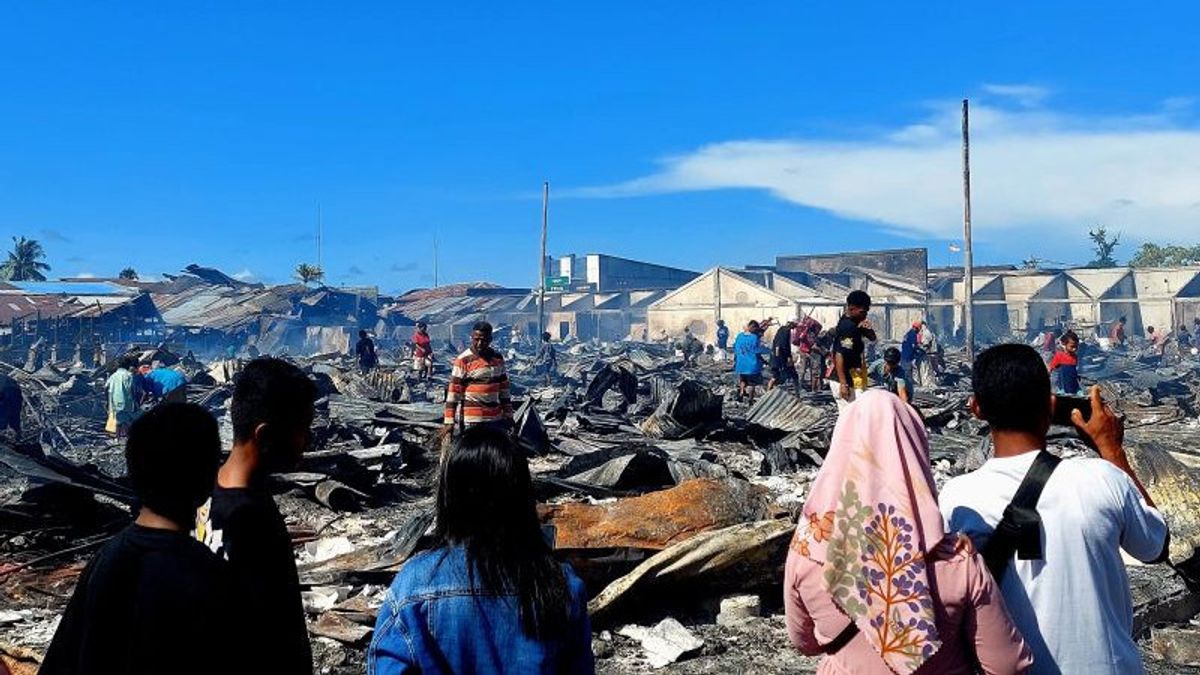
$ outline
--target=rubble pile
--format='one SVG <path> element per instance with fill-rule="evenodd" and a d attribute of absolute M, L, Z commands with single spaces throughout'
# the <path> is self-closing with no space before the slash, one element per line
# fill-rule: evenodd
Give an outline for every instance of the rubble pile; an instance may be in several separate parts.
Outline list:
<path fill-rule="evenodd" d="M 599 672 L 729 672 L 752 667 L 764 673 L 813 672 L 817 664 L 789 648 L 780 611 L 782 569 L 796 517 L 828 446 L 837 411 L 830 394 L 775 389 L 751 403 L 738 400 L 729 367 L 704 354 L 693 367 L 662 345 L 576 343 L 559 356 L 559 373 L 549 382 L 535 371 L 533 355 L 515 349 L 506 354 L 517 409 L 517 434 L 531 459 L 544 531 L 588 585 Z M 275 491 L 293 539 L 319 672 L 362 673 L 364 654 L 386 586 L 405 561 L 424 546 L 430 528 L 446 372 L 421 382 L 401 358 L 362 376 L 348 354 L 297 359 L 320 390 L 314 448 L 295 471 L 275 477 Z M 0 432 L 0 651 L 17 672 L 33 672 L 87 556 L 129 521 L 132 496 L 123 477 L 122 448 L 104 430 L 104 370 L 46 364 L 35 372 L 0 364 L 18 380 L 26 400 L 24 433 Z M 1139 632 L 1153 672 L 1177 672 L 1195 661 L 1200 631 L 1189 624 L 1200 611 L 1196 547 L 1200 545 L 1200 363 L 1182 362 L 1163 368 L 1136 356 L 1097 352 L 1084 360 L 1083 377 L 1101 382 L 1127 419 L 1130 457 L 1172 526 L 1171 566 L 1131 567 Z M 930 427 L 931 457 L 938 482 L 978 467 L 990 454 L 986 427 L 968 413 L 969 369 L 958 354 L 950 353 L 941 386 L 920 391 L 914 401 Z M 228 402 L 240 362 L 176 360 L 191 382 L 187 397 L 214 412 L 228 438 Z M 1069 429 L 1054 430 L 1055 452 L 1069 457 L 1093 452 Z M 156 361 L 173 356 L 158 349 Z"/>

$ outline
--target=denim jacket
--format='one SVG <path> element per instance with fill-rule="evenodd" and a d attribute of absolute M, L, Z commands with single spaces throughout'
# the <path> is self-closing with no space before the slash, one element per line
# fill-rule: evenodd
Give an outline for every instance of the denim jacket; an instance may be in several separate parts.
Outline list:
<path fill-rule="evenodd" d="M 367 657 L 369 675 L 432 674 L 442 675 L 545 674 L 562 673 L 592 675 L 594 671 L 590 624 L 586 608 L 587 598 L 584 586 L 568 565 L 564 565 L 570 601 L 569 624 L 561 642 L 540 642 L 524 634 L 514 596 L 491 596 L 470 584 L 467 572 L 465 551 L 459 546 L 424 552 L 410 559 L 396 576 L 381 607 Z"/>

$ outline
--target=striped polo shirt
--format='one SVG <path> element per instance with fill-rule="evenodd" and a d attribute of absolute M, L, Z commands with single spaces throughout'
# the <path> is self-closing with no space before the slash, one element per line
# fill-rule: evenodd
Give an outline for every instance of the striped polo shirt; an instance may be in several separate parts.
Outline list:
<path fill-rule="evenodd" d="M 483 356 L 468 350 L 462 353 L 454 362 L 446 397 L 444 420 L 446 424 L 454 424 L 457 409 L 461 403 L 463 412 L 462 416 L 464 427 L 487 422 L 511 419 L 512 411 L 509 384 L 503 358 L 497 351 L 489 349 Z"/>

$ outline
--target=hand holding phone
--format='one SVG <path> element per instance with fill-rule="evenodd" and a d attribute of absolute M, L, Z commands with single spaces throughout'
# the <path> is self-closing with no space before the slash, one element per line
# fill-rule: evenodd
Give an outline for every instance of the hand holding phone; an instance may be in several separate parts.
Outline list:
<path fill-rule="evenodd" d="M 1056 395 L 1054 413 L 1052 419 L 1052 424 L 1060 426 L 1075 426 L 1074 419 L 1075 412 L 1079 411 L 1084 422 L 1090 420 L 1092 413 L 1091 401 L 1088 397 L 1065 395 Z"/>
<path fill-rule="evenodd" d="M 1103 459 L 1119 464 L 1124 461 L 1123 439 L 1124 431 L 1124 422 L 1102 399 L 1099 386 L 1094 384 L 1089 393 L 1089 415 L 1085 416 L 1081 409 L 1073 409 L 1070 414 L 1071 420 L 1084 436 L 1097 450 Z"/>

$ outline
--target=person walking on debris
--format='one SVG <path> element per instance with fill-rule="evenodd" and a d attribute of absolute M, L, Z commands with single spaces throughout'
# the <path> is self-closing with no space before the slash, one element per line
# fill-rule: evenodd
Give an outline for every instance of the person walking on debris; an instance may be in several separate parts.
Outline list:
<path fill-rule="evenodd" d="M 541 336 L 541 344 L 535 359 L 535 372 L 544 377 L 546 385 L 552 384 L 553 378 L 557 373 L 557 353 L 554 346 L 551 341 L 552 339 L 550 332 L 543 332 Z"/>
<path fill-rule="evenodd" d="M 1057 372 L 1058 385 L 1056 389 L 1057 393 L 1067 395 L 1078 395 L 1081 391 L 1078 367 L 1078 360 L 1079 338 L 1073 331 L 1067 331 L 1062 337 L 1060 341 L 1062 348 L 1056 352 L 1048 367 L 1049 372 L 1053 375 Z"/>
<path fill-rule="evenodd" d="M 235 648 L 251 628 L 240 624 L 241 604 L 231 591 L 225 564 L 206 547 L 189 536 L 196 508 L 210 496 L 222 449 L 217 422 L 209 412 L 197 405 L 173 403 L 153 408 L 131 425 L 125 450 L 127 473 L 140 505 L 136 520 L 107 542 L 85 567 L 47 650 L 39 672 L 48 675 L 91 673 L 109 675 L 157 673 L 205 674 L 242 671 L 243 650 Z"/>
<path fill-rule="evenodd" d="M 138 402 L 135 396 L 133 371 L 137 368 L 137 357 L 130 355 L 122 356 L 117 368 L 107 380 L 106 385 L 109 418 L 107 427 L 110 433 L 114 433 L 118 439 L 124 438 L 129 427 L 136 418 L 139 412 Z"/>
<path fill-rule="evenodd" d="M 526 458 L 506 434 L 483 426 L 468 429 L 441 462 L 437 490 L 434 547 L 409 559 L 395 578 L 381 605 L 367 656 L 367 671 L 376 675 L 423 673 L 427 675 L 529 673 L 565 673 L 589 675 L 595 672 L 585 586 L 568 564 L 558 562 L 538 523 L 535 495 Z"/>
<path fill-rule="evenodd" d="M 1166 332 L 1162 331 L 1156 331 L 1155 326 L 1147 326 L 1147 340 L 1149 341 L 1152 354 L 1161 357 L 1164 355 L 1167 338 Z"/>
<path fill-rule="evenodd" d="M 152 399 L 164 402 L 187 403 L 187 381 L 183 374 L 172 368 L 167 368 L 160 362 L 155 362 L 152 368 L 144 377 L 145 386 Z"/>
<path fill-rule="evenodd" d="M 834 360 L 834 379 L 828 382 L 840 411 L 854 399 L 856 392 L 864 391 L 868 383 L 864 358 L 866 340 L 876 341 L 876 334 L 867 316 L 871 306 L 871 297 L 865 292 L 857 289 L 848 294 L 846 308 L 835 330 L 833 350 Z"/>
<path fill-rule="evenodd" d="M 822 388 L 821 382 L 824 378 L 824 353 L 819 343 L 819 337 L 822 327 L 820 323 L 810 316 L 806 316 L 792 331 L 792 344 L 798 349 L 800 356 L 798 378 L 809 387 L 810 391 L 815 392 Z"/>
<path fill-rule="evenodd" d="M 773 390 L 777 385 L 791 383 L 793 384 L 793 389 L 798 389 L 798 375 L 794 366 L 792 350 L 792 332 L 798 323 L 794 321 L 788 321 L 779 327 L 776 331 L 772 342 L 771 361 L 772 377 L 768 383 L 767 390 Z"/>
<path fill-rule="evenodd" d="M 446 397 L 443 434 L 451 433 L 461 410 L 461 423 L 464 428 L 480 425 L 498 426 L 507 430 L 511 425 L 513 412 L 508 379 L 503 357 L 491 347 L 493 329 L 490 323 L 478 322 L 473 326 L 470 348 L 462 353 L 454 362 Z"/>
<path fill-rule="evenodd" d="M 1176 341 L 1178 346 L 1180 358 L 1184 358 L 1188 356 L 1193 345 L 1193 337 L 1189 331 L 1186 324 L 1181 324 L 1177 336 Z"/>
<path fill-rule="evenodd" d="M 792 644 L 806 655 L 826 655 L 818 672 L 887 675 L 918 672 L 948 675 L 1025 673 L 1032 663 L 1031 650 L 1016 630 L 983 559 L 965 538 L 944 529 L 930 464 L 927 431 L 917 411 L 886 392 L 874 390 L 863 393 L 842 414 L 835 427 L 829 451 L 805 502 L 787 555 L 783 595 L 786 625 Z"/>
<path fill-rule="evenodd" d="M 761 326 L 758 321 L 751 320 L 735 340 L 733 348 L 734 352 L 734 369 L 738 379 L 738 401 L 748 398 L 750 403 L 753 403 L 755 389 L 762 384 L 762 371 L 763 365 L 759 355 L 770 353 L 770 350 L 761 344 Z"/>
<path fill-rule="evenodd" d="M 910 328 L 905 334 L 902 340 L 900 349 L 901 357 L 901 366 L 908 372 L 913 373 L 919 341 L 919 335 L 923 322 L 919 320 L 913 322 Z"/>
<path fill-rule="evenodd" d="M 684 329 L 684 334 L 680 346 L 684 360 L 684 367 L 690 367 L 695 365 L 697 357 L 703 352 L 703 346 L 701 343 L 690 330 L 690 326 Z"/>
<path fill-rule="evenodd" d="M 269 475 L 293 470 L 311 443 L 316 385 L 297 367 L 279 359 L 261 358 L 250 361 L 236 379 L 230 409 L 234 441 L 228 458 L 220 468 L 210 502 L 197 511 L 195 536 L 228 561 L 238 598 L 236 604 L 224 607 L 226 614 L 245 614 L 254 618 L 252 631 L 255 649 L 245 656 L 249 673 L 312 674 L 312 657 L 291 540 L 284 520 L 269 490 Z"/>
<path fill-rule="evenodd" d="M 361 374 L 365 375 L 375 368 L 378 362 L 375 345 L 374 341 L 370 338 L 366 330 L 360 330 L 358 340 L 355 347 L 355 351 Z"/>
<path fill-rule="evenodd" d="M 1126 317 L 1122 316 L 1119 320 L 1112 325 L 1109 335 L 1110 343 L 1112 348 L 1124 348 L 1126 345 L 1126 334 L 1125 329 L 1127 321 Z"/>
<path fill-rule="evenodd" d="M 1047 371 L 1037 353 L 1026 345 L 996 345 L 980 354 L 973 366 L 971 412 L 990 426 L 994 456 L 975 471 L 952 479 L 943 487 L 940 509 L 950 529 L 968 534 L 985 555 L 1015 622 L 1034 652 L 1034 674 L 1136 675 L 1144 670 L 1133 634 L 1132 599 L 1121 550 L 1144 563 L 1166 561 L 1170 544 L 1166 522 L 1133 470 L 1123 449 L 1123 422 L 1103 400 L 1098 385 L 1090 389 L 1090 416 L 1086 421 L 1080 409 L 1072 411 L 1072 422 L 1101 457 L 1059 460 L 1044 450 L 1056 403 Z"/>
<path fill-rule="evenodd" d="M 914 361 L 910 375 L 914 376 L 915 383 L 920 386 L 931 389 L 937 386 L 934 365 L 934 359 L 939 347 L 936 334 L 926 322 L 920 321 L 917 347 L 914 353 Z"/>
<path fill-rule="evenodd" d="M 885 348 L 883 359 L 873 362 L 868 372 L 872 381 L 896 395 L 905 403 L 913 403 L 914 386 L 910 378 L 910 373 L 903 368 L 900 350 L 894 347 Z"/>
<path fill-rule="evenodd" d="M 721 359 L 723 362 L 728 350 L 728 343 L 730 332 L 728 327 L 723 319 L 718 319 L 715 326 L 717 326 L 715 335 L 716 339 L 716 346 Z"/>
<path fill-rule="evenodd" d="M 0 372 L 0 432 L 10 428 L 19 436 L 21 432 L 21 416 L 23 401 L 23 394 L 16 380 L 8 375 Z"/>
<path fill-rule="evenodd" d="M 418 373 L 418 379 L 432 380 L 433 374 L 433 353 L 432 342 L 427 330 L 427 323 L 418 321 L 411 340 L 413 347 L 413 369 Z"/>

